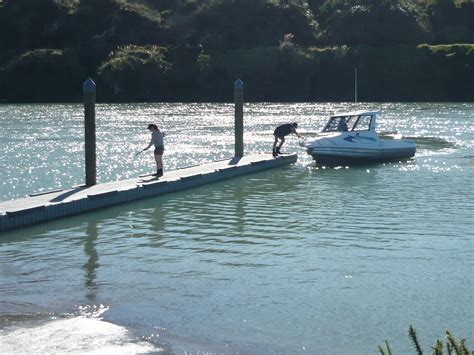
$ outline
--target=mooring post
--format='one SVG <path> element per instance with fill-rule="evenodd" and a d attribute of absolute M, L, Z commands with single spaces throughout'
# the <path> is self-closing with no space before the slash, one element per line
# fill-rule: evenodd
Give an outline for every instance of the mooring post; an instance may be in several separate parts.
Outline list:
<path fill-rule="evenodd" d="M 95 115 L 96 83 L 89 77 L 83 84 L 84 97 L 85 139 L 85 174 L 86 186 L 91 186 L 96 184 L 96 138 Z"/>
<path fill-rule="evenodd" d="M 244 153 L 243 154 L 244 149 L 243 144 L 243 93 L 244 83 L 239 79 L 234 82 L 234 93 L 235 115 L 235 157 L 243 157 Z"/>

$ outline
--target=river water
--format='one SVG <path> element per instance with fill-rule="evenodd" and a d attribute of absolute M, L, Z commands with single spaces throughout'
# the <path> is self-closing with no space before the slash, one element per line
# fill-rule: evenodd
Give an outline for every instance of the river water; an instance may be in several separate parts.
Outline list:
<path fill-rule="evenodd" d="M 474 332 L 474 240 L 473 235 L 474 103 L 389 103 L 383 104 L 317 103 L 245 104 L 245 153 L 270 152 L 273 140 L 272 131 L 279 122 L 298 122 L 300 131 L 310 133 L 320 130 L 331 113 L 356 109 L 380 109 L 379 130 L 399 132 L 416 140 L 418 151 L 413 160 L 353 167 L 317 168 L 292 135 L 282 150 L 299 154 L 297 164 L 1 234 L 0 243 L 0 342 L 3 353 L 76 353 L 277 354 L 375 354 L 387 338 L 394 353 L 414 353 L 406 330 L 413 325 L 426 352 L 448 329 L 473 348 Z M 166 133 L 165 171 L 229 157 L 233 154 L 233 105 L 225 104 L 102 104 L 97 106 L 98 182 L 128 178 L 155 171 L 151 153 L 134 155 L 148 143 L 147 123 L 156 122 Z M 0 105 L 0 200 L 11 200 L 36 192 L 79 185 L 84 182 L 83 106 L 71 105 Z"/>

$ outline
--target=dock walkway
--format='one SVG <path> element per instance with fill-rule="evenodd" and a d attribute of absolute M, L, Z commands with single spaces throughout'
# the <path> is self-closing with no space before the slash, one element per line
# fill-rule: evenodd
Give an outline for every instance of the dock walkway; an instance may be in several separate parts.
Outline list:
<path fill-rule="evenodd" d="M 144 176 L 126 180 L 98 184 L 90 187 L 81 186 L 64 190 L 58 190 L 35 195 L 25 198 L 10 201 L 0 202 L 0 231 L 5 231 L 89 211 L 177 191 L 267 169 L 290 164 L 296 162 L 297 154 L 285 154 L 275 158 L 270 154 L 257 154 L 236 158 L 232 158 L 201 165 L 184 168 L 168 172 L 162 177 L 158 179 L 152 176 Z"/>

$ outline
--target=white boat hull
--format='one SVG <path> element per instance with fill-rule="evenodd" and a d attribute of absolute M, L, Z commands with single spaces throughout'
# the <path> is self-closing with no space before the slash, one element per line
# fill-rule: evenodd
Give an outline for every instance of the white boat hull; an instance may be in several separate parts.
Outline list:
<path fill-rule="evenodd" d="M 406 146 L 408 147 L 375 148 L 325 147 L 308 148 L 307 151 L 319 165 L 338 165 L 362 163 L 375 162 L 379 162 L 412 158 L 415 154 L 416 150 L 416 146 Z"/>
<path fill-rule="evenodd" d="M 305 142 L 303 145 L 318 165 L 342 165 L 373 162 L 380 162 L 401 159 L 407 159 L 413 157 L 416 151 L 416 146 L 415 142 L 401 139 L 380 139 L 377 133 L 373 132 L 356 133 L 348 132 L 338 132 L 319 136 L 310 142 Z"/>

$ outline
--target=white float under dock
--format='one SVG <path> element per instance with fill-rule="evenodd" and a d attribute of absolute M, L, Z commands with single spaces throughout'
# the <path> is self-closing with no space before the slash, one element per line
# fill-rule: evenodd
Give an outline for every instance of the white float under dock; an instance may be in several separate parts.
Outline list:
<path fill-rule="evenodd" d="M 258 154 L 228 159 L 166 172 L 164 176 L 158 179 L 151 176 L 138 177 L 131 179 L 98 184 L 89 187 L 81 186 L 65 190 L 58 190 L 35 195 L 25 198 L 10 201 L 0 202 L 0 231 L 6 231 L 39 223 L 115 205 L 160 195 L 171 192 L 177 191 L 263 170 L 293 163 L 297 161 L 297 154 L 285 154 L 275 158 L 270 154 Z"/>

